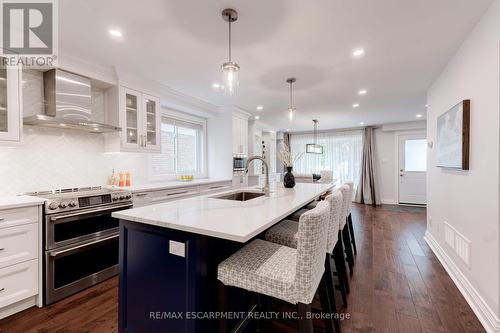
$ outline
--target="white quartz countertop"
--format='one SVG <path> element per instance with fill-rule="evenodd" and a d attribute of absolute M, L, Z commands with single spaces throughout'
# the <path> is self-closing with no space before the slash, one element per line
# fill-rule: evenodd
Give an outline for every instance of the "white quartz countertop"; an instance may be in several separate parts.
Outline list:
<path fill-rule="evenodd" d="M 129 191 L 133 193 L 142 192 L 161 190 L 177 188 L 209 184 L 227 181 L 232 181 L 232 179 L 223 179 L 203 178 L 195 179 L 191 181 L 179 181 L 159 182 L 140 185 L 135 185 L 128 187 L 118 187 L 118 189 L 125 190 Z"/>
<path fill-rule="evenodd" d="M 243 202 L 214 198 L 214 196 L 247 190 L 255 193 L 257 188 L 243 188 L 205 196 L 201 196 L 116 212 L 111 215 L 116 218 L 199 234 L 240 242 L 246 242 L 313 200 L 334 186 L 333 184 L 313 184 L 299 183 L 292 189 L 285 189 L 281 183 L 272 189 L 270 197 L 263 196 Z"/>
<path fill-rule="evenodd" d="M 37 197 L 24 195 L 20 195 L 22 196 L 10 196 L 0 197 L 0 209 L 7 209 L 21 207 L 40 205 L 44 203 L 45 199 Z"/>

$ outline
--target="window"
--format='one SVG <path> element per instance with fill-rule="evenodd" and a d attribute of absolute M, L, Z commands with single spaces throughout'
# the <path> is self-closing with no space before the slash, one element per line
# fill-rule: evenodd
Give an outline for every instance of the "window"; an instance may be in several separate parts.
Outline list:
<path fill-rule="evenodd" d="M 410 139 L 405 141 L 405 148 L 404 155 L 405 159 L 404 164 L 405 171 L 410 172 L 426 172 L 427 158 L 427 143 L 426 139 Z"/>
<path fill-rule="evenodd" d="M 306 173 L 308 174 L 315 173 L 319 174 L 321 170 L 333 170 L 334 178 L 342 182 L 349 181 L 353 181 L 356 187 L 359 181 L 362 156 L 362 149 L 363 147 L 361 131 L 344 131 L 340 132 L 328 132 L 318 133 L 318 144 L 324 147 L 324 154 L 309 154 L 305 153 L 293 166 L 295 173 Z M 290 138 L 290 147 L 293 156 L 301 152 L 305 152 L 306 144 L 313 143 L 313 136 L 311 132 L 307 134 L 292 134 Z"/>
<path fill-rule="evenodd" d="M 151 170 L 152 176 L 164 176 L 182 174 L 199 174 L 203 172 L 203 124 L 201 123 L 182 120 L 165 116 L 161 118 L 161 153 L 152 156 Z"/>

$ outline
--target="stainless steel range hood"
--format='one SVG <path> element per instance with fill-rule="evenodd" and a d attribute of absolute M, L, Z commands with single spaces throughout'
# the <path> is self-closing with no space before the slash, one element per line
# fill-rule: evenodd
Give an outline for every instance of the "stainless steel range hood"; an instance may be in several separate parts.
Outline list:
<path fill-rule="evenodd" d="M 54 69 L 43 73 L 45 105 L 44 114 L 37 114 L 25 117 L 22 122 L 26 125 L 29 125 L 86 131 L 86 132 L 99 133 L 121 131 L 121 128 L 113 125 L 104 124 L 96 120 L 92 112 L 91 93 L 91 83 L 90 79 L 57 69 Z"/>

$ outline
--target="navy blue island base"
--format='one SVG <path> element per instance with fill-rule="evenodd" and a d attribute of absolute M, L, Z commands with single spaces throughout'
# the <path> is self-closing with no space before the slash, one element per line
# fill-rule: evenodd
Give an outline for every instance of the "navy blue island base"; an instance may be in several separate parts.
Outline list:
<path fill-rule="evenodd" d="M 200 319 L 218 311 L 217 292 L 217 267 L 219 263 L 243 246 L 245 244 L 206 236 L 123 220 L 120 220 L 120 250 L 119 255 L 120 271 L 119 294 L 119 333 L 171 333 L 217 332 L 217 319 Z M 231 302 L 231 311 L 248 311 L 249 296 L 239 294 L 235 301 Z M 170 253 L 171 241 L 184 244 L 185 256 Z"/>

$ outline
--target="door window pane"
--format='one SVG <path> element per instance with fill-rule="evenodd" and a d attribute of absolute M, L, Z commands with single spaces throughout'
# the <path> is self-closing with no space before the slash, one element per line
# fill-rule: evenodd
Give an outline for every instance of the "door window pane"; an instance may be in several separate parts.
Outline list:
<path fill-rule="evenodd" d="M 404 152 L 405 159 L 404 163 L 405 171 L 410 172 L 426 172 L 426 156 L 427 143 L 426 139 L 411 139 L 409 140 L 405 140 L 405 154 Z"/>

